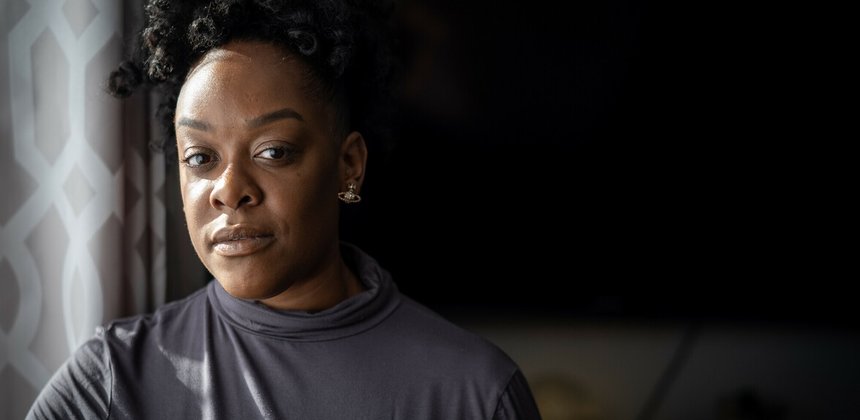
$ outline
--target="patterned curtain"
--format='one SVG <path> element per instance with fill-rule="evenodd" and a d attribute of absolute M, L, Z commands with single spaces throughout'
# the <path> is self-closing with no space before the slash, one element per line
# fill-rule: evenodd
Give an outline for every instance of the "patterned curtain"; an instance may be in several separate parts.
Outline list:
<path fill-rule="evenodd" d="M 2 0 L 0 11 L 0 217 L 0 418 L 22 419 L 36 395 L 69 354 L 93 334 L 96 326 L 116 317 L 147 311 L 163 303 L 167 296 L 165 261 L 165 166 L 162 156 L 148 147 L 153 102 L 143 94 L 124 103 L 109 96 L 104 90 L 106 78 L 122 58 L 124 32 L 138 28 L 140 6 L 126 7 L 118 0 Z"/>

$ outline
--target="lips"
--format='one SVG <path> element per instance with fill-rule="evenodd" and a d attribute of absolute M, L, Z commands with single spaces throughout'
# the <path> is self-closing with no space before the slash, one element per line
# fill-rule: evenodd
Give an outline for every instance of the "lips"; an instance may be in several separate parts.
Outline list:
<path fill-rule="evenodd" d="M 211 240 L 212 247 L 216 254 L 227 257 L 235 257 L 249 255 L 255 253 L 264 249 L 274 241 L 274 235 L 269 231 L 250 226 L 235 225 L 235 226 L 222 228 L 216 231 Z"/>

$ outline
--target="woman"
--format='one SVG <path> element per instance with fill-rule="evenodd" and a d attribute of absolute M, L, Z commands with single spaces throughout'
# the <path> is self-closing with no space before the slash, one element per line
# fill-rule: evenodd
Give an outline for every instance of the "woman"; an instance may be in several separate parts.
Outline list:
<path fill-rule="evenodd" d="M 111 79 L 112 92 L 123 97 L 140 87 L 164 88 L 169 138 L 175 139 L 184 209 L 189 233 L 198 256 L 217 280 L 185 299 L 164 306 L 152 314 L 111 322 L 78 350 L 46 386 L 30 411 L 29 418 L 67 418 L 380 419 L 539 418 L 528 385 L 514 362 L 492 344 L 453 325 L 398 292 L 388 273 L 360 249 L 338 240 L 339 201 L 358 203 L 367 160 L 367 145 L 382 97 L 388 60 L 381 28 L 385 13 L 347 2 L 210 1 L 206 2 L 151 0 L 146 8 L 148 20 L 139 56 L 121 66 Z"/>

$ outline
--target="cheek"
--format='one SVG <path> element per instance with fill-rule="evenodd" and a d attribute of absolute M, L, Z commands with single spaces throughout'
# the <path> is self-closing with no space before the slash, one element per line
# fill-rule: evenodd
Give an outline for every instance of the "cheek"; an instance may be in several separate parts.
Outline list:
<path fill-rule="evenodd" d="M 209 207 L 209 192 L 211 189 L 211 182 L 207 180 L 202 180 L 186 181 L 184 175 L 181 179 L 181 192 L 186 220 L 189 226 L 193 225 L 197 226 L 202 221 L 198 220 Z"/>
<path fill-rule="evenodd" d="M 271 191 L 277 192 L 269 195 L 270 199 L 278 196 L 268 205 L 279 208 L 278 212 L 291 222 L 291 229 L 307 230 L 313 232 L 319 232 L 322 225 L 336 223 L 337 197 L 337 177 L 331 175 L 330 171 L 318 171 L 297 173 L 287 182 L 273 183 Z"/>
<path fill-rule="evenodd" d="M 305 188 L 304 194 L 306 205 L 314 208 L 318 211 L 328 208 L 333 204 L 336 209 L 337 205 L 338 179 L 336 166 L 326 161 L 327 165 L 322 165 L 323 170 L 317 172 L 303 179 Z"/>

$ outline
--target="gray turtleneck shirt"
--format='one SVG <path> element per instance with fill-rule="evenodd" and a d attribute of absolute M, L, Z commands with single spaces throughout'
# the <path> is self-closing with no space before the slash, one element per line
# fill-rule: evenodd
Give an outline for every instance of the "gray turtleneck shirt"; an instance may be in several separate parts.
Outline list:
<path fill-rule="evenodd" d="M 389 274 L 376 261 L 353 246 L 344 244 L 342 254 L 366 287 L 364 291 L 324 311 L 316 313 L 279 311 L 229 295 L 216 280 L 183 300 L 165 305 L 152 314 L 117 320 L 98 330 L 95 336 L 80 347 L 46 385 L 29 412 L 27 419 L 353 419 L 540 419 L 527 382 L 514 362 L 495 345 L 454 325 L 423 306 L 399 293 Z"/>

